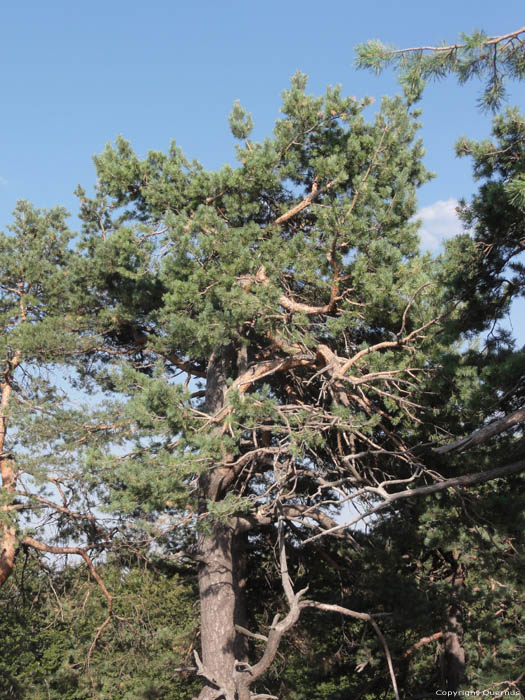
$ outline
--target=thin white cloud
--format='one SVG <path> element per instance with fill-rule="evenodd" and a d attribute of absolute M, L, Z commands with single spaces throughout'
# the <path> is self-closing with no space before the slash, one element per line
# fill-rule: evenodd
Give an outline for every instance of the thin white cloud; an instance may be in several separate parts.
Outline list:
<path fill-rule="evenodd" d="M 0 185 L 3 186 L 7 185 L 8 184 L 8 180 L 0 176 Z"/>
<path fill-rule="evenodd" d="M 462 225 L 458 217 L 456 209 L 458 205 L 458 201 L 452 198 L 447 200 L 439 200 L 428 206 L 424 207 L 418 211 L 416 218 L 421 221 L 420 235 L 422 248 L 433 253 L 437 252 L 444 240 L 451 238 L 463 232 Z"/>

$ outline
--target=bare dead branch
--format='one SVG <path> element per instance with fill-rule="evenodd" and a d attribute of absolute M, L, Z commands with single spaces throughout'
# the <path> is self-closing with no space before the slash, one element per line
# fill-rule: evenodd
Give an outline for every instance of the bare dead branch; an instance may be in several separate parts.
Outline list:
<path fill-rule="evenodd" d="M 23 537 L 22 544 L 33 548 L 40 551 L 58 554 L 74 554 L 83 558 L 91 574 L 100 588 L 107 602 L 107 617 L 97 629 L 86 658 L 86 670 L 91 683 L 94 687 L 94 680 L 90 672 L 90 662 L 94 649 L 104 630 L 110 622 L 113 616 L 113 598 L 109 592 L 102 578 L 96 569 L 90 557 L 86 551 L 79 547 L 59 547 L 45 544 L 38 541 L 31 537 Z"/>
<path fill-rule="evenodd" d="M 286 597 L 291 608 L 293 607 L 295 600 L 295 596 L 288 570 L 283 529 L 283 519 L 281 514 L 278 520 L 278 536 L 279 560 L 282 584 Z"/>
<path fill-rule="evenodd" d="M 289 611 L 285 618 L 279 622 L 279 616 L 276 615 L 271 626 L 266 645 L 262 656 L 259 662 L 249 668 L 250 680 L 250 684 L 259 678 L 271 665 L 276 655 L 282 639 L 283 635 L 295 625 L 300 616 L 301 610 L 300 601 L 308 589 L 307 587 L 295 593 L 289 576 L 287 564 L 285 544 L 281 517 L 279 521 L 279 558 L 282 584 L 289 604 Z"/>
<path fill-rule="evenodd" d="M 336 521 L 317 507 L 297 504 L 281 505 L 282 517 L 286 520 L 297 521 L 304 525 L 319 529 L 312 523 L 308 524 L 308 520 L 313 520 L 321 527 L 327 530 L 337 527 Z M 276 521 L 273 513 L 261 510 L 255 513 L 241 515 L 237 516 L 230 521 L 236 533 L 246 532 L 258 527 L 270 525 Z M 338 536 L 347 536 L 340 532 Z"/>
<path fill-rule="evenodd" d="M 405 331 L 406 323 L 407 316 L 410 309 L 415 300 L 418 295 L 422 290 L 430 285 L 430 283 L 425 283 L 418 288 L 414 293 L 407 304 L 404 310 L 402 317 L 402 321 L 400 330 L 398 335 L 402 335 Z"/>
<path fill-rule="evenodd" d="M 421 639 L 404 652 L 401 658 L 403 659 L 407 659 L 415 653 L 418 649 L 427 644 L 442 638 L 444 633 L 440 631 L 429 636 L 421 638 Z"/>
<path fill-rule="evenodd" d="M 404 337 L 399 337 L 394 341 L 383 341 L 374 345 L 365 348 L 357 353 L 343 364 L 339 371 L 339 376 L 343 377 L 346 373 L 358 360 L 367 355 L 383 349 L 407 346 L 411 341 L 418 339 L 418 336 L 429 327 L 437 323 L 443 316 L 439 316 L 432 319 L 410 333 Z"/>
<path fill-rule="evenodd" d="M 219 690 L 217 697 L 223 692 L 218 682 L 213 675 L 205 668 L 203 663 L 201 660 L 197 650 L 193 652 L 197 668 L 197 674 L 202 676 L 211 684 L 216 686 Z"/>
<path fill-rule="evenodd" d="M 267 642 L 268 641 L 268 637 L 264 635 L 258 633 L 254 633 L 247 629 L 237 624 L 235 626 L 236 631 L 242 634 L 251 638 L 256 639 Z"/>
<path fill-rule="evenodd" d="M 325 611 L 334 612 L 357 619 L 369 622 L 379 638 L 384 649 L 392 685 L 396 700 L 400 700 L 400 698 L 395 675 L 390 651 L 385 638 L 372 615 L 366 613 L 362 613 L 354 611 L 339 605 L 331 604 L 326 604 L 315 601 L 304 600 L 300 604 L 302 608 L 312 608 Z"/>

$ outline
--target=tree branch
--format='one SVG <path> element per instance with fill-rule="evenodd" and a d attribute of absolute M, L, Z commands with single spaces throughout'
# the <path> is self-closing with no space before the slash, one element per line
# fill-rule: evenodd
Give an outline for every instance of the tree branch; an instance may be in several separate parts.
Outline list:
<path fill-rule="evenodd" d="M 442 638 L 444 634 L 442 630 L 429 636 L 422 638 L 411 647 L 404 652 L 401 658 L 404 659 L 408 659 L 416 651 L 421 647 L 427 644 Z"/>
<path fill-rule="evenodd" d="M 394 341 L 383 341 L 363 349 L 347 360 L 339 370 L 338 375 L 342 378 L 346 373 L 358 360 L 367 355 L 382 349 L 398 347 L 402 347 L 417 339 L 419 334 L 440 320 L 443 316 L 439 316 L 430 320 L 404 337 L 399 337 Z"/>
<path fill-rule="evenodd" d="M 96 569 L 90 557 L 85 550 L 79 547 L 60 547 L 48 545 L 40 542 L 31 537 L 24 537 L 21 544 L 28 546 L 40 551 L 58 554 L 75 554 L 83 558 L 91 574 L 100 588 L 107 602 L 107 617 L 97 629 L 95 635 L 88 651 L 86 662 L 86 668 L 88 676 L 93 687 L 94 687 L 94 681 L 90 672 L 90 663 L 92 654 L 99 639 L 102 633 L 113 617 L 113 598 L 109 592 L 102 578 Z"/>
<path fill-rule="evenodd" d="M 390 54 L 395 55 L 418 52 L 423 52 L 428 51 L 434 53 L 439 53 L 448 52 L 460 49 L 465 48 L 467 44 L 452 44 L 454 45 L 442 46 L 422 46 L 391 50 Z M 525 32 L 525 27 L 523 27 L 518 30 L 504 35 L 489 37 L 484 43 L 484 45 L 496 45 L 503 41 L 516 38 L 521 34 Z"/>
<path fill-rule="evenodd" d="M 279 304 L 290 311 L 297 313 L 302 313 L 306 315 L 313 315 L 330 313 L 334 310 L 336 299 L 332 298 L 328 304 L 321 306 L 315 306 L 296 301 L 282 294 L 279 298 Z"/>
<path fill-rule="evenodd" d="M 336 521 L 328 515 L 315 507 L 297 504 L 281 506 L 281 512 L 284 519 L 298 521 L 307 526 L 315 527 L 315 525 L 306 523 L 304 519 L 310 519 L 316 521 L 319 526 L 323 527 L 327 530 L 337 527 Z M 273 513 L 261 511 L 263 512 L 252 514 L 244 514 L 236 517 L 231 520 L 232 527 L 236 533 L 240 533 L 247 532 L 257 527 L 272 525 L 275 521 L 275 517 Z"/>
<path fill-rule="evenodd" d="M 435 493 L 451 488 L 469 486 L 484 483 L 488 481 L 525 471 L 525 460 L 476 474 L 472 474 L 446 479 L 431 485 L 414 488 L 392 494 L 388 494 L 381 503 L 353 519 L 321 533 L 314 535 L 303 542 L 305 544 L 329 534 L 333 534 L 338 531 L 349 527 L 366 518 L 371 516 L 389 506 L 396 501 L 419 496 L 423 496 Z"/>
<path fill-rule="evenodd" d="M 324 188 L 319 188 L 317 177 L 313 182 L 311 193 L 304 198 L 301 202 L 280 216 L 274 221 L 274 225 L 279 225 L 285 223 L 313 203 L 320 195 L 325 193 L 336 184 L 336 180 L 332 180 Z"/>
<path fill-rule="evenodd" d="M 445 454 L 462 452 L 472 447 L 482 444 L 494 436 L 499 434 L 520 423 L 525 422 L 525 409 L 518 409 L 512 413 L 485 426 L 475 431 L 469 435 L 442 446 L 433 448 L 433 452 L 437 454 Z"/>
<path fill-rule="evenodd" d="M 313 608 L 324 611 L 335 612 L 357 619 L 370 622 L 382 644 L 384 649 L 391 680 L 396 700 L 400 700 L 400 698 L 395 675 L 390 651 L 385 638 L 372 615 L 365 613 L 360 613 L 335 604 L 327 604 L 306 600 L 300 604 L 302 608 Z"/>
<path fill-rule="evenodd" d="M 271 626 L 263 656 L 254 666 L 249 667 L 250 679 L 250 685 L 267 671 L 276 656 L 283 635 L 292 628 L 300 617 L 301 609 L 300 601 L 308 589 L 307 587 L 294 594 L 290 576 L 289 578 L 286 556 L 286 552 L 281 518 L 279 521 L 278 541 L 279 547 L 279 558 L 282 582 L 284 591 L 290 607 L 289 612 L 283 620 L 279 623 L 279 616 L 276 615 Z"/>
<path fill-rule="evenodd" d="M 235 630 L 240 633 L 244 635 L 258 640 L 268 642 L 268 637 L 264 635 L 258 633 L 254 633 L 244 627 L 240 625 L 236 624 L 235 626 Z"/>

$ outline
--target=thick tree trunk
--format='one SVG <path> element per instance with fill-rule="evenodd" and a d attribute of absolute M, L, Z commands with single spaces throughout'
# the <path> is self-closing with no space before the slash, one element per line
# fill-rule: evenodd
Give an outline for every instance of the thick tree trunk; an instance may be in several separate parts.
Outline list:
<path fill-rule="evenodd" d="M 218 685 L 234 692 L 235 652 L 236 643 L 235 618 L 236 601 L 232 561 L 232 544 L 233 534 L 231 529 L 223 525 L 214 525 L 211 533 L 201 535 L 200 541 L 199 554 L 203 561 L 200 566 L 199 577 L 199 584 L 201 619 L 201 638 L 202 660 L 205 668 L 216 680 Z M 212 686 L 209 682 L 199 696 L 199 700 L 208 700 L 216 696 Z"/>
<path fill-rule="evenodd" d="M 0 457 L 0 471 L 4 504 L 0 508 L 0 587 L 4 584 L 11 574 L 14 568 L 17 549 L 17 545 L 16 528 L 10 518 L 11 514 L 9 509 L 13 502 L 16 476 L 12 460 L 4 456 Z M 4 443 L 5 428 L 0 427 L 0 450 Z M 1 423 L 5 423 L 4 418 Z"/>
<path fill-rule="evenodd" d="M 12 505 L 15 497 L 16 477 L 15 464 L 9 455 L 5 453 L 8 419 L 7 415 L 9 402 L 12 390 L 11 382 L 6 382 L 2 385 L 0 407 L 0 473 L 3 504 L 0 508 L 0 588 L 11 575 L 14 568 L 17 546 L 16 529 L 10 517 L 13 512 L 9 510 Z"/>
<path fill-rule="evenodd" d="M 14 526 L 0 521 L 0 587 L 5 583 L 11 574 L 14 568 L 17 548 L 16 530 Z M 2 514 L 3 518 L 6 515 Z"/>
<path fill-rule="evenodd" d="M 247 649 L 235 629 L 235 624 L 243 623 L 244 609 L 241 599 L 244 589 L 244 568 L 242 564 L 243 552 L 232 527 L 227 524 L 213 522 L 205 525 L 206 529 L 199 536 L 199 586 L 201 619 L 200 623 L 203 670 L 207 677 L 205 686 L 199 695 L 197 700 L 216 700 L 218 687 L 223 689 L 223 697 L 227 700 L 244 700 L 250 696 L 247 689 L 239 693 L 236 689 L 236 660 L 244 661 Z M 235 364 L 235 357 L 230 348 L 224 348 L 212 354 L 208 363 L 205 411 L 210 414 L 215 413 L 224 406 L 228 379 Z M 223 476 L 220 469 L 212 469 L 200 478 L 201 495 L 200 512 L 205 514 L 208 500 L 217 501 L 224 497 L 221 486 Z"/>
<path fill-rule="evenodd" d="M 249 626 L 247 613 L 245 592 L 247 581 L 247 533 L 234 534 L 232 545 L 232 565 L 235 602 L 234 623 L 245 628 Z M 243 634 L 236 634 L 235 652 L 236 660 L 242 662 L 248 662 L 249 654 L 248 638 Z"/>

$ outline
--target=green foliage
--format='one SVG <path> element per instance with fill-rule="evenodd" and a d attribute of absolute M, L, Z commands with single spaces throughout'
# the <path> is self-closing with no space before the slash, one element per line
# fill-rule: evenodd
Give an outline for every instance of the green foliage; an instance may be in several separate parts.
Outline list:
<path fill-rule="evenodd" d="M 425 78 L 455 70 L 462 82 L 485 70 L 492 55 L 513 75 L 520 76 L 519 34 L 492 43 L 481 33 L 426 57 L 419 51 L 394 53 L 375 43 L 362 48 L 362 63 L 378 68 L 391 60 L 406 68 L 405 98 L 384 99 L 374 119 L 366 119 L 367 99 L 345 98 L 337 86 L 319 97 L 308 94 L 305 74 L 293 76 L 272 135 L 260 143 L 251 143 L 252 117 L 236 102 L 229 118 L 239 164 L 211 172 L 186 158 L 173 142 L 167 153 L 150 152 L 141 160 L 121 136 L 94 159 L 98 180 L 92 196 L 79 187 L 82 235 L 74 249 L 63 211 L 39 212 L 22 202 L 10 233 L 0 238 L 4 376 L 11 392 L 9 446 L 19 465 L 17 491 L 4 488 L 1 504 L 29 514 L 27 527 L 95 553 L 108 549 L 98 566 L 114 598 L 114 613 L 104 629 L 105 598 L 83 570 L 67 566 L 46 576 L 31 568 L 24 583 L 3 592 L 11 641 L 0 641 L 6 698 L 184 698 L 194 689 L 175 669 L 188 664 L 196 636 L 195 594 L 184 571 L 170 572 L 170 559 L 198 555 L 202 572 L 211 563 L 202 541 L 231 530 L 248 551 L 248 615 L 251 627 L 269 628 L 275 611 L 286 614 L 276 557 L 276 517 L 285 518 L 291 574 L 296 590 L 309 583 L 311 598 L 375 614 L 389 644 L 404 695 L 430 693 L 443 682 L 434 657 L 445 658 L 442 640 L 454 608 L 460 611 L 469 658 L 468 681 L 480 688 L 511 679 L 513 657 L 521 653 L 519 530 L 522 503 L 511 495 L 522 479 L 443 493 L 426 501 L 398 500 L 367 526 L 321 547 L 311 538 L 349 503 L 352 518 L 360 507 L 370 512 L 391 494 L 523 458 L 523 438 L 517 428 L 461 457 L 438 455 L 432 447 L 483 426 L 493 415 L 522 406 L 523 358 L 504 334 L 481 345 L 476 337 L 504 314 L 523 286 L 522 118 L 514 111 L 495 121 L 495 144 L 461 143 L 484 182 L 477 197 L 460 212 L 472 235 L 453 240 L 439 259 L 419 253 L 416 188 L 428 180 L 413 103 Z M 310 611 L 290 634 L 281 660 L 258 681 L 259 689 L 292 700 L 382 696 L 391 687 L 382 643 L 364 621 L 332 615 L 333 624 L 319 628 L 319 611 Z M 92 393 L 89 405 L 75 405 L 53 373 L 66 362 L 75 387 Z M 488 88 L 486 104 L 497 105 L 502 96 L 499 73 Z M 122 554 L 140 550 L 159 563 L 141 565 Z M 261 640 L 250 641 L 252 656 L 261 657 Z M 241 533 L 240 520 L 254 529 Z"/>
<path fill-rule="evenodd" d="M 461 213 L 467 227 L 471 229 L 475 243 L 482 252 L 484 258 L 478 269 L 479 287 L 486 294 L 491 293 L 505 308 L 505 302 L 522 293 L 525 279 L 523 265 L 518 256 L 523 250 L 523 224 L 525 208 L 522 193 L 525 160 L 524 155 L 525 120 L 517 109 L 510 109 L 494 119 L 493 130 L 494 140 L 477 143 L 464 139 L 457 146 L 458 155 L 472 157 L 475 176 L 483 181 L 478 193 L 469 204 L 463 203 Z"/>
<path fill-rule="evenodd" d="M 106 617 L 105 602 L 96 583 L 88 578 L 83 567 L 68 567 L 61 571 L 45 572 L 31 562 L 23 568 L 23 579 L 2 590 L 0 601 L 2 615 L 0 697 L 11 700 L 82 700 L 95 697 L 106 700 L 124 699 L 129 700 L 160 698 L 170 700 L 186 700 L 195 687 L 188 675 L 174 670 L 191 664 L 190 654 L 196 631 L 195 595 L 185 576 L 131 562 L 117 561 L 100 568 L 115 597 L 116 617 L 104 631 L 94 648 L 88 663 L 88 654 L 98 628 Z"/>
<path fill-rule="evenodd" d="M 239 101 L 236 101 L 229 117 L 229 123 L 233 136 L 238 139 L 247 139 L 249 136 L 253 128 L 253 122 L 250 114 L 247 113 L 241 106 Z"/>
<path fill-rule="evenodd" d="M 443 44 L 433 47 L 424 46 L 407 49 L 396 49 L 374 39 L 356 47 L 357 55 L 356 67 L 370 69 L 379 74 L 386 66 L 393 66 L 400 72 L 400 79 L 410 96 L 417 100 L 428 78 L 440 79 L 452 73 L 456 75 L 459 83 L 463 84 L 475 77 L 485 81 L 485 89 L 478 102 L 482 109 L 497 110 L 506 97 L 505 78 L 521 80 L 525 77 L 525 53 L 523 40 L 524 28 L 509 34 L 490 38 L 484 31 L 475 31 L 470 35 L 461 33 L 461 42 L 450 45 Z"/>
<path fill-rule="evenodd" d="M 245 352 L 248 365 L 273 354 L 273 336 L 314 351 L 321 341 L 339 350 L 349 339 L 353 347 L 362 349 L 379 338 L 399 332 L 407 302 L 413 298 L 407 329 L 417 327 L 437 312 L 429 282 L 429 262 L 418 255 L 415 188 L 430 177 L 420 161 L 424 150 L 416 137 L 418 123 L 400 98 L 384 100 L 376 118 L 368 123 L 363 115 L 368 102 L 342 97 L 340 88 L 330 88 L 320 99 L 306 93 L 306 76 L 298 73 L 283 96 L 283 105 L 271 139 L 237 147 L 239 166 L 209 173 L 196 163 L 188 163 L 173 145 L 168 154 L 150 153 L 140 161 L 122 137 L 95 159 L 98 181 L 94 200 L 80 190 L 84 235 L 76 282 L 83 295 L 79 313 L 88 314 L 92 334 L 105 336 L 98 357 L 109 362 L 113 354 L 126 353 L 133 368 L 103 375 L 104 385 L 131 397 L 124 411 L 133 423 L 132 451 L 114 465 L 109 454 L 93 453 L 89 462 L 110 488 L 112 506 L 126 512 L 156 517 L 165 503 L 189 506 L 196 495 L 189 484 L 229 453 L 235 453 L 247 432 L 268 425 L 274 438 L 291 428 L 290 451 L 300 460 L 312 451 L 322 451 L 323 436 L 316 427 L 316 411 L 308 408 L 283 418 L 273 407 L 287 401 L 278 377 L 239 396 L 234 385 L 228 393 L 229 412 L 222 434 L 204 428 L 204 403 L 174 382 L 180 369 L 200 379 L 212 354 L 222 347 L 233 353 Z M 321 305 L 330 302 L 335 265 L 338 270 L 340 300 L 337 312 L 319 317 L 298 313 L 282 316 L 280 298 L 283 286 L 303 304 Z M 236 137 L 246 140 L 252 121 L 237 103 L 230 118 Z M 286 225 L 275 224 L 315 189 L 321 193 Z M 388 355 L 371 359 L 369 371 L 379 371 L 406 360 Z M 359 421 L 364 432 L 374 432 L 374 419 Z M 421 359 L 428 357 L 432 343 L 420 348 Z M 235 378 L 235 358 L 231 360 L 230 384 Z M 241 512 L 247 505 L 239 500 Z"/>
<path fill-rule="evenodd" d="M 482 267 L 476 242 L 465 236 L 451 243 L 445 255 L 435 261 L 418 251 L 416 188 L 430 177 L 420 162 L 424 151 L 416 136 L 418 114 L 409 107 L 432 67 L 426 64 L 406 81 L 407 99 L 385 99 L 374 121 L 364 119 L 368 102 L 343 97 L 339 88 L 329 88 L 322 98 L 307 94 L 304 74 L 293 77 L 272 136 L 260 144 L 248 141 L 253 120 L 238 103 L 230 116 L 239 165 L 207 173 L 198 163 L 189 163 L 174 145 L 166 154 L 150 153 L 141 161 L 122 137 L 95 159 L 98 183 L 92 200 L 81 190 L 83 228 L 82 265 L 89 261 L 89 273 L 77 272 L 87 335 L 99 339 L 98 358 L 107 364 L 116 356 L 128 358 L 117 373 L 103 372 L 103 385 L 130 397 L 123 411 L 131 430 L 126 456 L 93 452 L 91 467 L 107 488 L 109 509 L 133 520 L 137 531 L 161 546 L 190 547 L 197 536 L 240 515 L 269 512 L 276 501 L 335 513 L 339 496 L 329 483 L 352 479 L 345 453 L 358 453 L 356 479 L 370 485 L 414 478 L 408 450 L 482 425 L 498 394 L 520 370 L 506 343 L 485 352 L 463 343 L 504 313 L 510 299 L 497 292 L 500 272 Z M 446 497 L 420 507 L 395 510 L 359 538 L 359 551 L 337 559 L 349 582 L 336 597 L 327 580 L 318 583 L 317 598 L 387 614 L 380 622 L 390 642 L 406 692 L 426 692 L 440 681 L 434 660 L 435 644 L 410 657 L 404 656 L 420 639 L 446 629 L 455 552 L 473 552 L 473 538 L 459 509 L 448 515 Z M 261 686 L 288 698 L 335 698 L 363 692 L 375 697 L 389 687 L 381 643 L 357 621 L 342 626 L 351 641 L 338 656 L 341 631 L 316 634 L 312 644 L 294 632 L 296 647 Z M 322 346 L 341 357 L 361 357 L 352 369 L 358 399 L 346 388 L 346 402 L 319 359 Z M 451 463 L 426 452 L 425 467 L 445 477 L 489 467 L 488 454 L 477 455 L 477 462 Z M 204 486 L 217 471 L 226 482 L 237 465 L 239 477 L 226 489 L 207 493 Z M 495 634 L 484 621 L 476 600 L 469 609 L 488 645 Z M 307 549 L 293 576 L 298 587 L 302 571 L 316 571 Z M 265 605 L 254 612 L 253 624 L 268 624 L 268 598 L 254 594 Z M 215 410 L 210 405 L 213 365 L 222 393 Z M 248 368 L 260 368 L 262 380 L 243 386 Z M 297 362 L 286 374 L 274 373 L 271 362 Z M 356 502 L 368 508 L 378 502 L 365 488 Z M 492 453 L 500 459 L 507 445 L 519 452 L 513 435 Z M 501 646 L 500 667 L 508 676 L 510 655 Z M 405 351 L 400 340 L 414 331 L 417 340 Z M 506 633 L 515 640 L 518 630 L 514 615 Z M 380 377 L 392 372 L 401 379 L 382 385 Z M 505 585 L 511 585 L 515 563 L 512 559 Z M 168 535 L 171 519 L 180 524 L 176 534 Z M 251 454 L 281 455 L 258 462 Z M 495 371 L 504 356 L 509 372 Z M 307 615 L 303 624 L 310 631 L 316 623 Z M 259 563 L 267 556 L 261 544 L 256 556 Z M 485 676 L 487 684 L 495 679 L 492 666 Z M 184 389 L 177 381 L 181 373 L 188 375 Z M 487 657 L 471 670 L 481 674 Z M 469 43 L 464 61 L 478 49 Z M 382 352 L 368 351 L 385 340 Z M 465 62 L 460 79 L 470 76 Z M 269 598 L 278 604 L 276 589 Z"/>
<path fill-rule="evenodd" d="M 13 222 L 0 237 L 0 323 L 3 331 L 0 343 L 0 356 L 3 362 L 11 358 L 17 349 L 26 362 L 53 360 L 58 361 L 71 347 L 70 319 L 64 317 L 70 292 L 71 278 L 68 270 L 72 255 L 69 246 L 72 236 L 65 223 L 67 212 L 59 207 L 49 211 L 40 211 L 23 201 L 18 203 L 13 215 Z"/>

